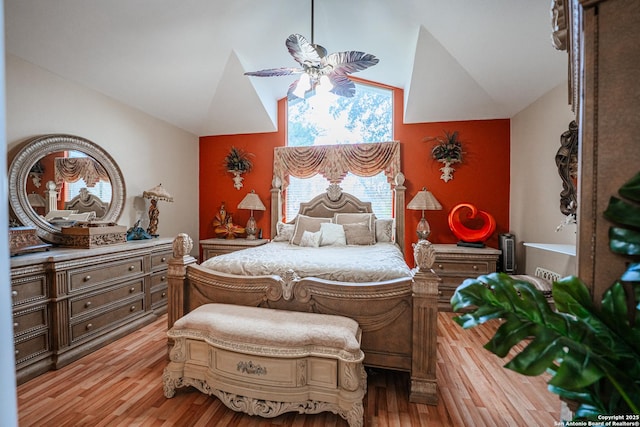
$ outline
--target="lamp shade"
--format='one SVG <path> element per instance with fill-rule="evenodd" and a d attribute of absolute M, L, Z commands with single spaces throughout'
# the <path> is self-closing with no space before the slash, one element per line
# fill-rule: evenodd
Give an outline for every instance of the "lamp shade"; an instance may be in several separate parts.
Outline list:
<path fill-rule="evenodd" d="M 143 192 L 143 197 L 147 199 L 152 199 L 165 201 L 169 202 L 173 202 L 173 198 L 162 186 L 162 184 L 159 184 L 151 189 Z"/>
<path fill-rule="evenodd" d="M 426 187 L 423 187 L 422 190 L 417 193 L 407 206 L 407 209 L 416 210 L 443 210 L 441 205 L 431 192 L 426 189 Z"/>
<path fill-rule="evenodd" d="M 238 209 L 255 210 L 259 210 L 263 211 L 267 209 L 253 189 L 252 191 L 245 196 L 243 200 L 239 203 L 237 207 Z"/>

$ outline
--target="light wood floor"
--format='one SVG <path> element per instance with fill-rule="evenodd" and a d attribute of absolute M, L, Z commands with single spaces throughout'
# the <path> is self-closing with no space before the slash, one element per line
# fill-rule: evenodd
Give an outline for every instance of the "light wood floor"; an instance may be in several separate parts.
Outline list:
<path fill-rule="evenodd" d="M 165 399 L 160 378 L 166 362 L 166 315 L 152 324 L 59 370 L 46 373 L 18 387 L 19 422 L 21 427 L 34 426 L 225 426 L 259 427 L 274 426 L 291 426 L 306 427 L 325 426 L 346 427 L 346 421 L 331 413 L 308 415 L 289 413 L 269 420 L 233 412 L 217 400 L 192 389 L 179 389 L 174 399 Z M 552 426 L 559 421 L 560 404 L 556 396 L 546 390 L 546 378 L 521 376 L 501 367 L 505 362 L 481 347 L 491 336 L 496 324 L 464 331 L 450 319 L 454 314 L 440 312 L 438 320 L 438 353 L 437 374 L 439 390 L 439 405 L 433 406 L 409 403 L 407 390 L 408 374 L 381 370 L 368 370 L 368 391 L 365 397 L 365 426 L 392 426 Z"/>

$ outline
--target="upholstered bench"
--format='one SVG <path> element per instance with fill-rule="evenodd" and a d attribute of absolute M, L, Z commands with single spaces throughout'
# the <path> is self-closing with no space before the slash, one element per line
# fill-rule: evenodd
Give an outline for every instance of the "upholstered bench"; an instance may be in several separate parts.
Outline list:
<path fill-rule="evenodd" d="M 346 419 L 351 427 L 362 426 L 364 413 L 362 400 L 366 391 L 366 374 L 362 364 L 364 355 L 360 348 L 360 329 L 357 321 L 339 316 L 223 304 L 205 304 L 179 319 L 167 333 L 174 343 L 170 353 L 170 361 L 163 374 L 164 395 L 168 398 L 174 397 L 176 388 L 192 386 L 204 393 L 218 397 L 226 406 L 234 410 L 265 417 L 275 417 L 285 412 L 314 413 L 330 411 Z"/>

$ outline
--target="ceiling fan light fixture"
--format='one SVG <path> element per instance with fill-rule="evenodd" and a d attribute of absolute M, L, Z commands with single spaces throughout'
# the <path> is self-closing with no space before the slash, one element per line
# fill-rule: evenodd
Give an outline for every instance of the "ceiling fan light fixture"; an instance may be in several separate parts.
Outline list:
<path fill-rule="evenodd" d="M 358 51 L 350 51 L 327 54 L 327 49 L 313 42 L 313 0 L 312 1 L 311 31 L 312 37 L 310 42 L 300 34 L 291 34 L 287 39 L 285 44 L 289 52 L 298 63 L 300 68 L 285 67 L 268 69 L 252 72 L 244 72 L 246 76 L 268 77 L 301 74 L 301 78 L 291 84 L 287 93 L 289 99 L 302 98 L 312 94 L 318 85 L 327 81 L 331 85 L 330 92 L 338 96 L 353 97 L 355 93 L 355 84 L 348 78 L 348 74 L 363 70 L 377 64 L 379 60 L 373 55 Z"/>

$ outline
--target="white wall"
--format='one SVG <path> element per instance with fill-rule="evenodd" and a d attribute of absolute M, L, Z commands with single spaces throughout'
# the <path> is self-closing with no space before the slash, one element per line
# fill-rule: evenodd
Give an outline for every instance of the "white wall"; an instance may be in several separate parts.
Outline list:
<path fill-rule="evenodd" d="M 122 171 L 126 185 L 126 198 L 124 211 L 117 223 L 130 227 L 141 215 L 145 228 L 148 223 L 148 201 L 141 198 L 142 192 L 161 183 L 174 197 L 174 203 L 158 202 L 160 212 L 158 232 L 162 237 L 171 237 L 184 231 L 194 238 L 194 253 L 197 253 L 198 219 L 198 159 L 199 145 L 197 136 L 148 115 L 97 92 L 64 79 L 13 55 L 7 55 L 6 73 L 7 85 L 7 150 L 28 138 L 42 134 L 59 133 L 73 134 L 90 140 L 100 146 L 112 156 Z"/>
<path fill-rule="evenodd" d="M 518 272 L 532 274 L 538 266 L 566 275 L 575 273 L 575 257 L 523 247 L 522 242 L 569 244 L 576 245 L 576 225 L 570 225 L 557 232 L 556 227 L 566 218 L 560 211 L 560 195 L 562 184 L 555 162 L 555 156 L 560 146 L 560 135 L 567 130 L 574 116 L 568 103 L 568 89 L 565 83 L 548 92 L 511 119 L 511 174 L 510 197 L 510 218 L 511 230 L 516 236 L 518 242 L 516 248 Z"/>

